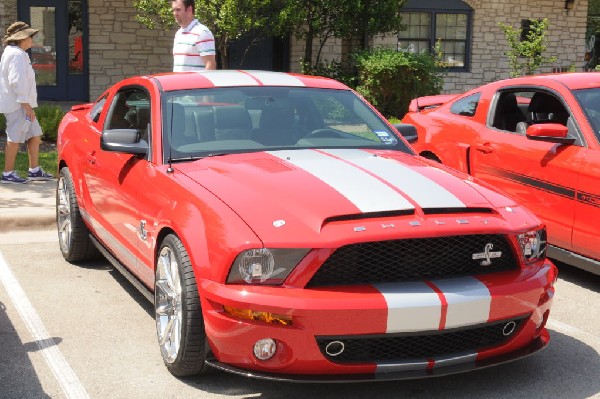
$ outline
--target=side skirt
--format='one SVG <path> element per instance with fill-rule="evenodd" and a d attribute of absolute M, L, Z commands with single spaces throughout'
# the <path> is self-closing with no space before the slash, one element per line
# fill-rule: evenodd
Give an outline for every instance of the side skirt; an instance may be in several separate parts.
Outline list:
<path fill-rule="evenodd" d="M 597 275 L 600 275 L 600 262 L 593 259 L 582 256 L 561 248 L 550 245 L 548 247 L 548 257 L 584 270 Z"/>
<path fill-rule="evenodd" d="M 139 280 L 127 269 L 92 235 L 90 235 L 90 238 L 96 247 L 109 262 L 151 303 L 154 303 L 154 293 Z"/>

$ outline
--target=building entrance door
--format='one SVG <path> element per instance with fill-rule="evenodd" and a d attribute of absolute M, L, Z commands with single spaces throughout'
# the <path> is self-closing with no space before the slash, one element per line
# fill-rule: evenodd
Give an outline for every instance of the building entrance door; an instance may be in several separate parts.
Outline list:
<path fill-rule="evenodd" d="M 89 101 L 88 65 L 87 60 L 87 5 L 86 0 L 26 0 L 18 2 L 18 13 L 19 19 L 29 23 L 32 28 L 39 29 L 38 34 L 34 36 L 30 56 L 36 75 L 38 94 L 39 100 L 66 101 Z"/>

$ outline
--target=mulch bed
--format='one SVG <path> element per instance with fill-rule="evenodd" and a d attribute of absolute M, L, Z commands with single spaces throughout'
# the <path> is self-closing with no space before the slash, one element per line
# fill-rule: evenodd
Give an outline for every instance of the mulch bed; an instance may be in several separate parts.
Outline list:
<path fill-rule="evenodd" d="M 40 152 L 49 152 L 56 151 L 56 143 L 53 141 L 48 141 L 43 138 L 40 147 Z M 4 131 L 0 131 L 0 153 L 4 153 L 5 149 L 5 145 L 7 137 Z M 20 144 L 19 151 L 23 152 L 27 152 L 26 144 Z"/>

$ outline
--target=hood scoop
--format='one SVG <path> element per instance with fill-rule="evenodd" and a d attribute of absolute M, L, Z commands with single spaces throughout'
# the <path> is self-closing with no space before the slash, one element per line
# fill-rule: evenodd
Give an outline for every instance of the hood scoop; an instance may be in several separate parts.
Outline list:
<path fill-rule="evenodd" d="M 458 207 L 456 208 L 423 208 L 422 210 L 423 214 L 428 215 L 441 215 L 464 214 L 495 214 L 496 212 L 494 209 L 482 207 Z"/>
<path fill-rule="evenodd" d="M 324 220 L 322 227 L 330 223 L 346 221 L 363 220 L 381 218 L 399 217 L 406 216 L 414 215 L 416 210 L 410 209 L 408 210 L 389 211 L 381 212 L 374 212 L 357 214 L 341 215 L 329 217 Z"/>

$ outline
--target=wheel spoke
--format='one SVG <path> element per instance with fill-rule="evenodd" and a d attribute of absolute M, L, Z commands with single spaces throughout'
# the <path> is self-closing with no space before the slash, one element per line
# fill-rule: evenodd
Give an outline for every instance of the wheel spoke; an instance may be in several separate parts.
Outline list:
<path fill-rule="evenodd" d="M 155 286 L 155 308 L 157 333 L 160 347 L 166 361 L 173 362 L 177 357 L 181 343 L 181 321 L 182 315 L 181 300 L 181 284 L 179 276 L 179 265 L 176 257 L 170 247 L 166 246 L 160 252 L 157 262 L 157 266 Z"/>

